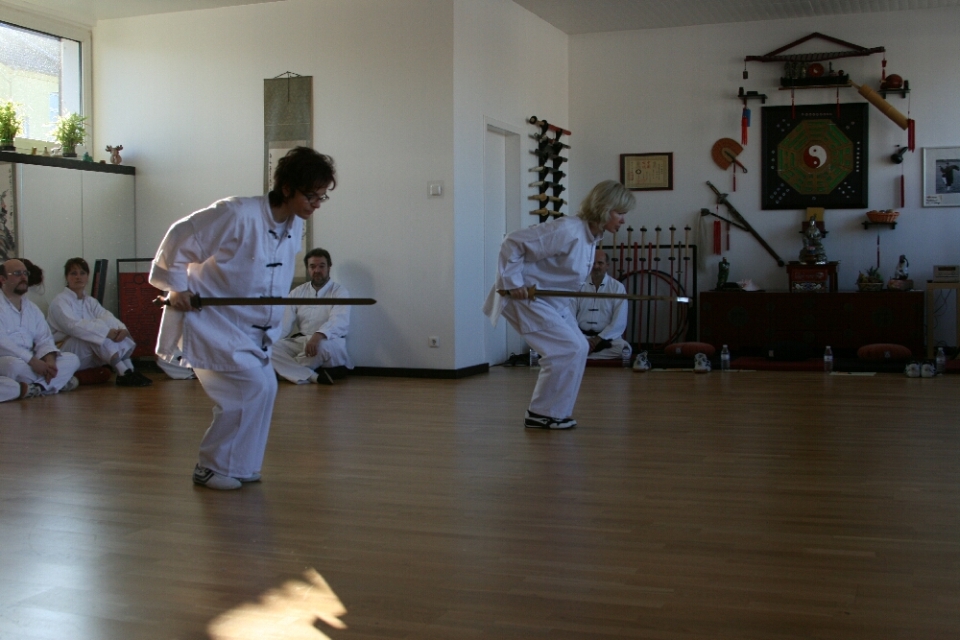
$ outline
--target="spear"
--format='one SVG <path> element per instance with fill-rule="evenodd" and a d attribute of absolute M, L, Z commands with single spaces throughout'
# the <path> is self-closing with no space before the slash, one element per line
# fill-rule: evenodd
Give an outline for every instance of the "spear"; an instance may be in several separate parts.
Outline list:
<path fill-rule="evenodd" d="M 526 288 L 529 300 L 534 300 L 538 297 L 594 298 L 616 299 L 627 300 L 654 300 L 667 301 L 685 304 L 690 303 L 690 298 L 686 297 L 670 296 L 657 296 L 633 294 L 601 293 L 582 292 L 551 290 L 541 290 L 536 288 L 536 285 L 532 285 Z M 509 296 L 510 292 L 504 289 L 496 291 L 502 296 Z"/>
<path fill-rule="evenodd" d="M 371 305 L 376 304 L 376 300 L 371 298 L 295 298 L 273 297 L 208 297 L 202 298 L 198 293 L 190 297 L 191 306 L 195 309 L 201 309 L 205 306 L 302 306 L 329 305 L 333 306 L 344 305 Z M 160 296 L 153 300 L 153 304 L 158 307 L 169 306 L 170 302 L 167 298 Z"/>

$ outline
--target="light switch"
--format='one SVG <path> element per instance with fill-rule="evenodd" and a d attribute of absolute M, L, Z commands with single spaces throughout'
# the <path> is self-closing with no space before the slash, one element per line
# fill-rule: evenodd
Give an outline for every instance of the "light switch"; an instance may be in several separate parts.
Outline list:
<path fill-rule="evenodd" d="M 428 192 L 430 197 L 438 197 L 442 196 L 443 188 L 443 182 L 431 182 L 428 186 Z"/>

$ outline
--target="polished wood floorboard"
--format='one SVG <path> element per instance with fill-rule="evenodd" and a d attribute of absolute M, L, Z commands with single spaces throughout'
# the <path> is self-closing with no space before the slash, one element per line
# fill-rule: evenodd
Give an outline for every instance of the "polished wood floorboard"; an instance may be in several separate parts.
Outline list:
<path fill-rule="evenodd" d="M 193 487 L 190 476 L 211 405 L 197 382 L 158 379 L 151 388 L 82 387 L 74 393 L 0 405 L 0 638 L 14 640 L 203 640 L 212 620 L 315 567 L 346 606 L 346 631 L 320 626 L 333 639 L 786 639 L 848 640 L 960 638 L 960 375 L 918 380 L 890 374 L 865 377 L 766 372 L 709 374 L 588 369 L 577 407 L 578 429 L 568 432 L 524 431 L 521 421 L 536 375 L 525 368 L 498 369 L 461 381 L 352 377 L 333 387 L 281 385 L 261 483 L 224 493 Z"/>

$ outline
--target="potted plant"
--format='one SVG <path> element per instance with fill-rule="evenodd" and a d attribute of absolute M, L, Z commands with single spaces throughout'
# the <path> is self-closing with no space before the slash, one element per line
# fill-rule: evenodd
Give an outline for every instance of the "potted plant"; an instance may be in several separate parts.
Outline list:
<path fill-rule="evenodd" d="M 866 273 L 860 272 L 857 279 L 857 284 L 860 291 L 882 291 L 884 280 L 877 267 L 870 267 Z"/>
<path fill-rule="evenodd" d="M 0 104 L 0 151 L 15 151 L 14 141 L 15 137 L 19 134 L 22 128 L 23 120 L 17 113 L 16 104 L 11 101 Z"/>
<path fill-rule="evenodd" d="M 76 113 L 71 113 L 65 116 L 61 116 L 57 121 L 53 133 L 53 137 L 61 144 L 63 157 L 77 157 L 76 146 L 83 143 L 86 135 L 85 127 L 84 123 L 86 118 Z"/>

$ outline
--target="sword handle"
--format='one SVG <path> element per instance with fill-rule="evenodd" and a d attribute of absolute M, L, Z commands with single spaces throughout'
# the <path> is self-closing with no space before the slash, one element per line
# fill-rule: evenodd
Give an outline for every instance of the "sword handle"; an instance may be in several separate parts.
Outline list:
<path fill-rule="evenodd" d="M 170 301 L 165 296 L 159 296 L 152 301 L 152 305 L 159 307 L 170 306 Z M 191 307 L 198 310 L 202 308 L 202 302 L 199 294 L 194 294 L 190 299 Z"/>
<path fill-rule="evenodd" d="M 537 291 L 536 289 L 536 285 L 532 285 L 525 288 L 528 296 L 527 299 L 531 300 L 535 300 Z M 510 290 L 504 289 L 500 289 L 496 292 L 502 296 L 510 296 Z"/>

